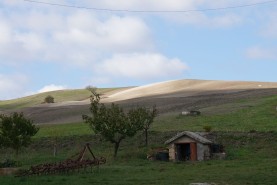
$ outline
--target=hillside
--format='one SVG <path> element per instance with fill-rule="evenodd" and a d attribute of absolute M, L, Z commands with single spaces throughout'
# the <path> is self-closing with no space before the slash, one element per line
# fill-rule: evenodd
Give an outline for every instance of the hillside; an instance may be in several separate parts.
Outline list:
<path fill-rule="evenodd" d="M 0 111 L 3 110 L 17 109 L 21 108 L 37 106 L 48 106 L 52 104 L 48 104 L 48 105 L 43 103 L 45 97 L 49 95 L 53 96 L 55 103 L 51 106 L 56 106 L 65 104 L 66 103 L 78 104 L 82 104 L 82 102 L 89 102 L 89 99 L 90 93 L 88 90 L 84 89 L 71 89 L 66 90 L 62 90 L 46 92 L 20 98 L 9 100 L 4 101 L 0 101 Z M 127 88 L 101 88 L 97 91 L 101 94 L 110 94 L 116 93 L 122 90 L 129 89 Z"/>
<path fill-rule="evenodd" d="M 226 93 L 237 92 L 246 90 L 276 88 L 277 88 L 277 82 L 252 82 L 230 81 L 222 81 L 200 80 L 176 80 L 174 81 L 170 81 L 152 84 L 133 88 L 113 94 L 108 97 L 105 101 L 111 102 L 124 100 L 149 96 L 166 95 L 165 97 L 179 96 L 181 97 L 198 95 L 203 94 L 208 94 L 222 92 Z"/>
<path fill-rule="evenodd" d="M 127 109 L 138 105 L 145 106 L 151 106 L 156 105 L 159 111 L 160 115 L 165 114 L 178 114 L 184 110 L 197 109 L 201 111 L 205 114 L 215 114 L 227 112 L 231 110 L 242 109 L 241 105 L 234 104 L 235 102 L 247 99 L 255 102 L 255 99 L 277 94 L 277 83 L 273 82 L 251 82 L 229 81 L 188 80 L 177 80 L 158 83 L 137 87 L 113 89 L 98 89 L 102 96 L 102 102 L 107 103 L 116 102 Z M 89 113 L 89 92 L 85 90 L 67 90 L 63 91 L 50 92 L 52 96 L 54 96 L 56 103 L 52 104 L 41 104 L 44 97 L 50 93 L 44 93 L 14 100 L 0 102 L 0 111 L 4 112 L 22 111 L 26 115 L 37 123 L 41 124 L 50 123 L 70 123 L 82 121 L 80 115 Z M 228 104 L 227 108 L 218 107 L 216 106 Z"/>

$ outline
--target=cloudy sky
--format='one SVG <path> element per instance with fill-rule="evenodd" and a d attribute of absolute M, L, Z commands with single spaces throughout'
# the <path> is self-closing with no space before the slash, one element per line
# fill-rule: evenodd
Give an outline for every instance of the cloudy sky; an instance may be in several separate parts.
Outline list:
<path fill-rule="evenodd" d="M 50 90 L 84 88 L 89 85 L 100 87 L 115 87 L 143 85 L 156 82 L 178 79 L 236 80 L 251 81 L 277 81 L 277 1 L 271 1 L 267 3 L 250 6 L 244 6 L 250 4 L 264 2 L 268 0 L 246 0 L 242 1 L 230 0 L 131 0 L 37 0 L 38 2 L 57 3 L 66 6 L 56 6 L 21 0 L 0 0 L 0 100 L 10 99 Z M 128 11 L 112 11 L 96 10 L 92 8 L 116 10 L 130 10 Z M 222 7 L 242 6 L 244 7 L 221 9 Z M 192 10 L 206 10 L 208 9 L 219 9 L 211 11 L 189 11 Z M 145 12 L 131 12 L 134 11 L 147 11 Z M 77 7 L 87 7 L 85 8 L 72 8 Z"/>

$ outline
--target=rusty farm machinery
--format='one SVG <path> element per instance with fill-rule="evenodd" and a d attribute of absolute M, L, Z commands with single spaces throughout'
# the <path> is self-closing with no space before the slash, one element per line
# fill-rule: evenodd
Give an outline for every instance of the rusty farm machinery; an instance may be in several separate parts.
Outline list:
<path fill-rule="evenodd" d="M 75 171 L 79 172 L 82 169 L 87 170 L 87 168 L 91 168 L 95 166 L 99 167 L 99 165 L 105 164 L 106 160 L 104 157 L 102 157 L 96 158 L 91 150 L 91 149 L 88 142 L 80 152 L 65 160 L 61 162 L 50 163 L 46 163 L 33 166 L 29 167 L 31 168 L 27 170 L 21 170 L 17 175 L 17 176 L 21 176 L 42 175 L 55 174 L 62 173 L 75 172 Z M 92 157 L 91 159 L 87 158 L 85 160 L 85 152 L 88 150 Z"/>

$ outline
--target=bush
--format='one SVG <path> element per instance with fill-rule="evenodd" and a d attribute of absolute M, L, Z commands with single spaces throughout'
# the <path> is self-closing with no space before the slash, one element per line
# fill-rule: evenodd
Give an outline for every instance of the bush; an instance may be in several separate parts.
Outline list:
<path fill-rule="evenodd" d="M 0 168 L 5 168 L 14 167 L 18 167 L 22 165 L 17 161 L 9 159 L 6 159 L 6 160 L 0 163 Z"/>
<path fill-rule="evenodd" d="M 44 102 L 47 103 L 54 103 L 54 97 L 50 95 L 47 95 L 49 96 L 45 97 Z"/>
<path fill-rule="evenodd" d="M 206 131 L 204 132 L 210 132 L 212 129 L 212 127 L 208 125 L 204 126 L 203 125 L 203 129 Z"/>

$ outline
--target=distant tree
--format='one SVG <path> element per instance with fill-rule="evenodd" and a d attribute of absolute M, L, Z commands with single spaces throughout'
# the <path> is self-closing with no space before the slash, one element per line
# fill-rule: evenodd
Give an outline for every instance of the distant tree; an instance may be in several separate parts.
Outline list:
<path fill-rule="evenodd" d="M 0 115 L 0 144 L 2 147 L 15 149 L 16 155 L 18 155 L 19 150 L 23 147 L 27 147 L 31 142 L 31 137 L 35 135 L 38 131 L 40 129 L 36 127 L 31 120 L 25 118 L 23 114 L 24 113 L 16 113 L 16 112 L 8 116 L 4 115 Z"/>
<path fill-rule="evenodd" d="M 133 121 L 132 122 L 138 121 L 139 122 L 138 125 L 141 125 L 141 129 L 144 131 L 145 137 L 145 146 L 148 146 L 148 131 L 150 128 L 150 126 L 153 122 L 155 117 L 157 116 L 158 112 L 155 106 L 154 105 L 152 109 L 148 109 L 144 107 L 140 107 L 136 109 L 134 109 L 129 112 L 130 116 Z"/>
<path fill-rule="evenodd" d="M 127 137 L 131 137 L 135 135 L 142 127 L 140 120 L 139 122 L 140 117 L 136 115 L 136 111 L 132 110 L 131 112 L 125 113 L 122 108 L 115 104 L 111 104 L 111 106 L 107 106 L 99 103 L 100 99 L 99 94 L 95 93 L 91 98 L 90 112 L 92 113 L 92 116 L 83 115 L 83 120 L 90 125 L 92 129 L 96 134 L 100 134 L 102 136 L 108 141 L 114 144 L 114 159 L 117 155 L 117 152 L 119 148 L 121 141 Z"/>
<path fill-rule="evenodd" d="M 97 87 L 89 85 L 89 86 L 86 87 L 86 89 L 92 93 L 93 96 L 94 94 L 94 97 L 97 93 Z"/>
<path fill-rule="evenodd" d="M 45 97 L 44 102 L 47 103 L 54 103 L 54 97 L 50 95 L 49 95 Z"/>

